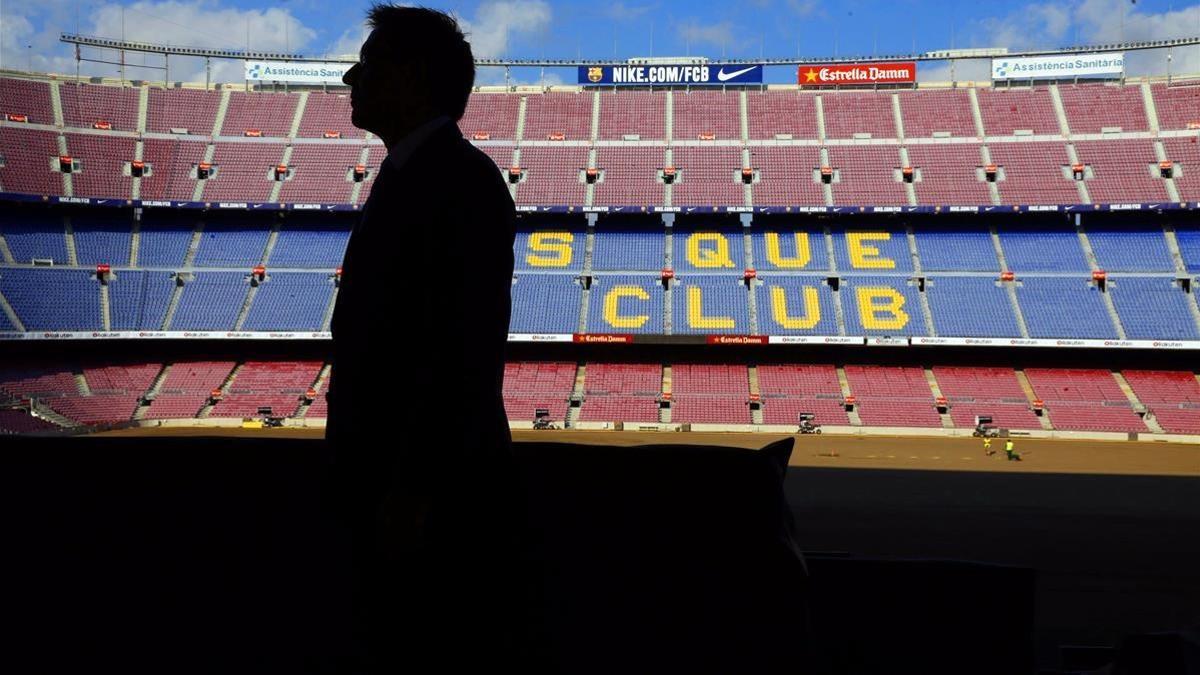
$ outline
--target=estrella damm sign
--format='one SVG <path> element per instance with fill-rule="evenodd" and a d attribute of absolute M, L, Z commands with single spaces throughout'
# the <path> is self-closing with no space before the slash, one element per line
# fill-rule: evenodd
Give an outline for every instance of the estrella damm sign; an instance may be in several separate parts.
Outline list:
<path fill-rule="evenodd" d="M 716 86 L 739 84 L 761 84 L 763 80 L 763 64 L 735 64 L 611 65 L 578 67 L 578 85 L 634 85 L 638 86 L 663 85 Z"/>

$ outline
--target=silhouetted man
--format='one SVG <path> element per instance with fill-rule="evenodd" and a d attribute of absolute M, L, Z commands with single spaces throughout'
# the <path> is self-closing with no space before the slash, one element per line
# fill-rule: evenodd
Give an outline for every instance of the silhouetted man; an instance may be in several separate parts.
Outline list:
<path fill-rule="evenodd" d="M 367 13 L 372 32 L 343 81 L 350 86 L 354 125 L 380 136 L 388 149 L 348 245 L 332 323 L 334 353 L 326 435 L 336 453 L 336 491 L 352 525 L 355 571 L 354 614 L 359 670 L 394 672 L 421 662 L 415 672 L 457 672 L 464 657 L 478 657 L 500 667 L 512 617 L 504 592 L 516 586 L 510 575 L 518 499 L 508 426 L 502 400 L 503 358 L 509 320 L 515 219 L 513 202 L 495 163 L 465 140 L 455 122 L 462 118 L 475 77 L 471 48 L 451 16 L 429 9 L 376 4 Z M 454 416 L 450 428 L 428 429 L 431 408 L 444 408 Z"/>

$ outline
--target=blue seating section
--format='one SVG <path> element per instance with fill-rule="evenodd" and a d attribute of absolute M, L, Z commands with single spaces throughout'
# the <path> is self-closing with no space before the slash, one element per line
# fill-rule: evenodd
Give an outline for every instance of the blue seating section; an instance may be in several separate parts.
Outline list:
<path fill-rule="evenodd" d="M 257 224 L 230 222 L 206 222 L 194 263 L 196 267 L 236 267 L 249 268 L 259 264 L 262 260 L 270 233 L 268 227 L 261 222 Z"/>
<path fill-rule="evenodd" d="M 560 334 L 575 333 L 578 327 L 582 289 L 574 277 L 558 274 L 519 274 L 514 281 L 511 293 L 512 305 L 509 331 L 516 333 L 549 333 Z"/>
<path fill-rule="evenodd" d="M 1107 287 L 1128 338 L 1133 339 L 1168 339 L 1191 340 L 1200 339 L 1193 316 L 1186 304 L 1194 300 L 1186 294 L 1169 277 L 1152 277 L 1146 278 L 1121 277 L 1109 280 Z"/>
<path fill-rule="evenodd" d="M 901 230 L 893 230 L 871 229 L 865 227 L 850 229 L 834 228 L 831 232 L 838 271 L 843 274 L 857 272 L 870 274 L 898 272 L 913 272 L 912 257 L 905 232 Z"/>
<path fill-rule="evenodd" d="M 100 217 L 71 217 L 75 243 L 77 260 L 80 265 L 92 265 L 103 263 L 116 267 L 129 265 L 132 236 L 130 224 L 132 218 L 123 211 L 106 212 Z"/>
<path fill-rule="evenodd" d="M 183 266 L 196 224 L 190 220 L 171 218 L 147 218 L 142 223 L 139 238 L 138 265 L 144 267 L 163 267 L 178 268 Z"/>
<path fill-rule="evenodd" d="M 316 331 L 321 329 L 335 287 L 329 273 L 297 273 L 275 272 L 268 274 L 266 280 L 259 285 L 242 329 L 252 331 Z"/>
<path fill-rule="evenodd" d="M 799 229 L 751 228 L 751 236 L 753 259 L 753 266 L 759 271 L 804 272 L 824 272 L 829 270 L 828 252 L 824 233 L 818 229 L 807 230 Z"/>
<path fill-rule="evenodd" d="M 981 228 L 964 227 L 958 228 L 915 228 L 914 233 L 923 272 L 953 271 L 999 271 L 1000 267 L 990 232 Z"/>
<path fill-rule="evenodd" d="M 1073 229 L 1037 227 L 1026 228 L 1000 228 L 998 232 L 1002 247 L 1009 269 L 1018 274 L 1036 272 L 1091 272 L 1077 234 Z"/>
<path fill-rule="evenodd" d="M 11 213 L 5 213 L 6 209 L 0 209 L 0 232 L 4 237 L 16 263 L 29 263 L 34 259 L 51 260 L 56 264 L 68 264 L 64 224 L 61 215 L 29 210 L 15 210 Z"/>
<path fill-rule="evenodd" d="M 7 312 L 0 311 L 0 331 L 16 331 L 16 328 L 9 318 Z"/>
<path fill-rule="evenodd" d="M 995 278 L 942 276 L 927 278 L 925 291 L 933 319 L 936 334 L 945 337 L 1021 337 L 1020 331 L 1007 290 L 998 284 Z"/>
<path fill-rule="evenodd" d="M 284 225 L 280 230 L 267 267 L 279 268 L 333 269 L 341 266 L 350 234 L 349 230 L 330 229 L 329 227 Z"/>
<path fill-rule="evenodd" d="M 1161 229 L 1105 228 L 1089 228 L 1087 230 L 1087 235 L 1100 268 L 1107 271 L 1124 272 L 1170 272 L 1175 270 L 1167 244 L 1166 239 Z"/>
<path fill-rule="evenodd" d="M 589 333 L 646 334 L 662 334 L 664 330 L 664 292 L 658 275 L 601 275 L 593 278 L 590 295 L 587 325 Z"/>
<path fill-rule="evenodd" d="M 853 335 L 884 336 L 926 336 L 928 332 L 919 299 L 917 287 L 909 285 L 908 280 L 897 276 L 855 276 L 842 278 L 840 289 L 847 333 Z"/>
<path fill-rule="evenodd" d="M 566 271 L 578 273 L 584 269 L 586 245 L 586 233 L 583 229 L 562 227 L 562 228 L 517 231 L 514 243 L 514 268 L 516 272 L 528 271 L 539 272 Z"/>
<path fill-rule="evenodd" d="M 1082 276 L 1076 277 L 1029 277 L 1021 279 L 1016 291 L 1030 337 L 1037 338 L 1074 338 L 1117 339 L 1117 335 L 1099 291 Z"/>
<path fill-rule="evenodd" d="M 1179 227 L 1176 232 L 1177 241 L 1187 271 L 1191 273 L 1200 272 L 1200 228 L 1188 227 Z"/>
<path fill-rule="evenodd" d="M 111 326 L 113 330 L 161 330 L 176 284 L 170 272 L 148 271 L 118 270 L 108 280 Z"/>
<path fill-rule="evenodd" d="M 759 333 L 770 335 L 837 335 L 838 330 L 832 292 L 824 276 L 760 275 L 755 290 Z"/>
<path fill-rule="evenodd" d="M 676 227 L 673 232 L 672 243 L 673 269 L 678 273 L 700 273 L 704 274 L 741 273 L 745 268 L 745 248 L 743 231 L 740 227 L 736 229 L 682 228 Z"/>
<path fill-rule="evenodd" d="M 193 280 L 185 284 L 179 304 L 169 329 L 174 330 L 232 330 L 235 326 L 238 315 L 244 303 L 249 287 L 247 279 L 248 273 L 234 272 L 197 272 Z"/>
<path fill-rule="evenodd" d="M 101 330 L 103 326 L 101 318 L 99 286 L 94 273 L 83 270 L 30 269 L 8 268 L 0 271 L 0 289 L 27 330 L 36 331 Z"/>
<path fill-rule="evenodd" d="M 643 229 L 606 229 L 602 226 L 596 227 L 592 265 L 592 269 L 596 271 L 661 271 L 665 264 L 665 238 L 662 226 L 648 226 Z"/>
<path fill-rule="evenodd" d="M 741 275 L 714 275 L 686 274 L 675 279 L 672 288 L 673 334 L 727 334 L 746 335 L 752 333 L 749 318 L 749 293 Z"/>

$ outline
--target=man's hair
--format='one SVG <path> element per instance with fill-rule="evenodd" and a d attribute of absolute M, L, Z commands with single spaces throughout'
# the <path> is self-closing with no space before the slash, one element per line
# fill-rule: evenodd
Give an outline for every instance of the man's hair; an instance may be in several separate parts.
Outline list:
<path fill-rule="evenodd" d="M 400 6 L 389 3 L 375 3 L 367 11 L 367 24 L 375 30 L 376 40 L 383 48 L 384 53 L 400 61 L 422 61 L 428 66 L 431 103 L 438 111 L 458 122 L 463 116 L 475 77 L 474 58 L 469 44 L 455 19 L 446 13 L 431 8 Z"/>

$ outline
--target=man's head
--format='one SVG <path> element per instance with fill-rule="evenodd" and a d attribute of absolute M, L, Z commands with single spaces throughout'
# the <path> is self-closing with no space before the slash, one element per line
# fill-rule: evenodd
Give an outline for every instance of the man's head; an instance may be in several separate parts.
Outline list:
<path fill-rule="evenodd" d="M 474 61 L 470 46 L 454 19 L 445 13 L 426 8 L 376 4 L 368 10 L 368 24 L 373 30 L 361 48 L 359 62 L 344 75 L 343 81 L 352 88 L 352 121 L 355 126 L 376 134 L 389 144 L 431 118 L 444 114 L 457 122 L 463 115 L 475 75 Z"/>

